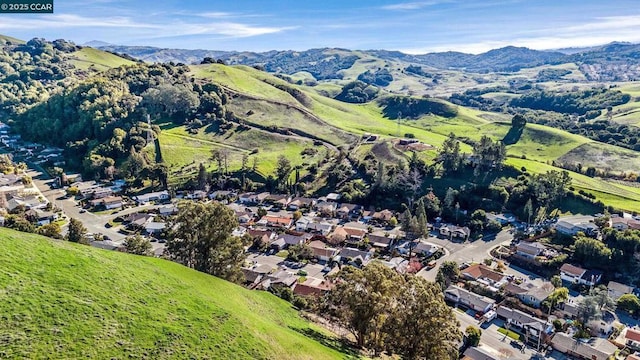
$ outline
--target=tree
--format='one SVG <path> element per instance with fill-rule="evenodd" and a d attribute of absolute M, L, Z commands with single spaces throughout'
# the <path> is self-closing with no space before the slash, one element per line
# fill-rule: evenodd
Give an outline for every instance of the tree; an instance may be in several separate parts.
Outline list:
<path fill-rule="evenodd" d="M 244 251 L 244 245 L 241 239 L 231 235 L 233 230 L 238 226 L 236 216 L 232 210 L 217 202 L 211 203 L 182 202 L 178 204 L 178 214 L 169 222 L 168 229 L 166 253 L 170 259 L 191 268 L 234 282 L 239 282 L 242 278 L 241 266 L 245 260 Z"/>
<path fill-rule="evenodd" d="M 425 207 L 425 203 L 421 197 L 416 204 L 416 211 L 417 229 L 416 234 L 420 236 L 424 236 L 428 235 L 427 218 Z"/>
<path fill-rule="evenodd" d="M 555 275 L 551 278 L 551 282 L 553 286 L 557 288 L 562 286 L 562 280 L 560 276 L 559 275 Z"/>
<path fill-rule="evenodd" d="M 309 246 L 305 244 L 301 244 L 297 245 L 289 246 L 287 258 L 293 261 L 309 260 L 313 258 L 314 256 L 313 250 Z"/>
<path fill-rule="evenodd" d="M 466 328 L 465 333 L 467 341 L 467 345 L 475 347 L 479 345 L 481 338 L 482 331 L 478 328 L 474 326 L 471 325 Z"/>
<path fill-rule="evenodd" d="M 326 299 L 327 310 L 337 321 L 354 335 L 357 345 L 362 348 L 367 347 L 379 350 L 383 349 L 382 345 L 383 335 L 383 326 L 398 289 L 397 285 L 403 281 L 398 273 L 378 262 L 373 261 L 361 269 L 350 266 L 345 267 L 332 277 L 336 284 L 334 288 L 328 295 Z"/>
<path fill-rule="evenodd" d="M 261 218 L 267 215 L 267 210 L 262 207 L 259 207 L 257 211 L 258 216 Z"/>
<path fill-rule="evenodd" d="M 582 324 L 583 328 L 586 328 L 587 324 L 592 320 L 595 320 L 600 318 L 602 314 L 597 300 L 592 297 L 588 296 L 583 299 L 583 300 L 578 307 L 577 315 Z"/>
<path fill-rule="evenodd" d="M 69 225 L 68 233 L 65 240 L 76 243 L 84 244 L 88 245 L 89 243 L 88 239 L 86 235 L 87 231 L 86 229 L 80 220 L 71 217 Z"/>
<path fill-rule="evenodd" d="M 292 170 L 292 166 L 290 162 L 284 155 L 280 155 L 277 160 L 276 169 L 276 178 L 278 181 L 279 186 L 283 187 L 287 182 L 290 174 Z"/>
<path fill-rule="evenodd" d="M 600 309 L 604 309 L 605 307 L 613 309 L 615 308 L 616 302 L 609 296 L 608 289 L 603 286 L 599 286 L 594 288 L 590 291 L 588 296 L 593 298 L 600 308 Z"/>
<path fill-rule="evenodd" d="M 525 204 L 524 209 L 523 207 L 523 212 L 527 219 L 527 222 L 528 226 L 531 222 L 531 219 L 533 215 L 533 207 L 532 202 L 530 197 Z"/>
<path fill-rule="evenodd" d="M 575 241 L 574 246 L 575 246 L 574 259 L 578 262 L 585 265 L 587 267 L 592 267 L 605 268 L 609 265 L 612 253 L 612 251 L 602 242 L 598 240 L 581 236 Z"/>
<path fill-rule="evenodd" d="M 396 217 L 394 216 L 390 218 L 389 222 L 388 222 L 390 226 L 395 227 L 398 225 L 398 221 Z"/>
<path fill-rule="evenodd" d="M 61 228 L 59 224 L 55 222 L 54 222 L 40 226 L 37 230 L 37 233 L 44 236 L 57 239 L 61 239 L 62 237 L 61 232 Z"/>
<path fill-rule="evenodd" d="M 149 240 L 137 234 L 133 236 L 126 237 L 123 245 L 127 253 L 139 255 L 149 256 L 153 256 L 153 251 L 152 246 Z"/>
<path fill-rule="evenodd" d="M 512 127 L 516 129 L 518 129 L 522 128 L 526 125 L 527 121 L 525 117 L 524 116 L 520 114 L 517 114 L 513 116 L 512 121 Z"/>
<path fill-rule="evenodd" d="M 412 218 L 413 218 L 411 211 L 407 208 L 401 215 L 400 220 L 401 225 L 401 229 L 406 232 L 410 232 L 412 230 L 411 227 Z"/>
<path fill-rule="evenodd" d="M 441 264 L 436 277 L 436 281 L 441 287 L 443 291 L 447 289 L 451 284 L 453 282 L 457 280 L 460 274 L 459 266 L 458 266 L 457 262 L 453 261 L 446 261 Z"/>
<path fill-rule="evenodd" d="M 447 139 L 443 143 L 440 151 L 438 156 L 438 160 L 442 165 L 445 174 L 454 173 L 458 171 L 462 162 L 462 156 L 460 152 L 460 143 L 455 138 L 455 133 L 450 133 Z"/>
<path fill-rule="evenodd" d="M 635 294 L 624 294 L 618 299 L 617 304 L 617 308 L 621 310 L 632 314 L 636 314 L 640 309 L 640 301 Z"/>
<path fill-rule="evenodd" d="M 556 306 L 561 303 L 563 303 L 567 301 L 569 297 L 569 290 L 565 287 L 560 287 L 556 289 L 545 299 L 546 305 L 549 309 L 549 313 Z"/>
<path fill-rule="evenodd" d="M 458 344 L 462 339 L 462 334 L 459 329 L 459 324 L 455 317 L 451 308 L 445 303 L 443 293 L 438 285 L 417 276 L 410 276 L 405 283 L 401 283 L 397 298 L 385 325 L 386 331 L 389 335 L 388 346 L 396 353 L 407 359 L 458 359 Z"/>
<path fill-rule="evenodd" d="M 205 190 L 208 180 L 208 178 L 205 166 L 201 163 L 199 165 L 198 177 L 197 175 L 198 189 L 201 190 Z"/>

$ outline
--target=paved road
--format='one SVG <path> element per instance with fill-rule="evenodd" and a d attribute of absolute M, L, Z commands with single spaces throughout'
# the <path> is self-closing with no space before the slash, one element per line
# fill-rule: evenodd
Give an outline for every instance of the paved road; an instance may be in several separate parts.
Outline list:
<path fill-rule="evenodd" d="M 417 274 L 431 281 L 434 281 L 439 267 L 444 261 L 455 261 L 459 264 L 465 262 L 479 262 L 486 258 L 491 257 L 488 252 L 494 247 L 503 243 L 508 243 L 514 238 L 507 230 L 503 230 L 494 237 L 481 239 L 471 242 L 466 242 L 452 241 L 435 237 L 429 237 L 426 241 L 444 247 L 450 254 L 437 260 L 437 266 L 430 270 L 423 269 Z M 516 273 L 515 275 L 521 276 L 521 274 Z"/>
<path fill-rule="evenodd" d="M 109 236 L 111 240 L 117 243 L 123 243 L 125 236 L 118 232 L 118 227 L 110 228 L 105 227 L 106 224 L 117 217 L 127 215 L 145 209 L 149 209 L 155 206 L 149 205 L 140 206 L 119 211 L 115 214 L 96 214 L 89 212 L 80 213 L 81 209 L 73 198 L 63 199 L 65 191 L 61 189 L 51 189 L 50 184 L 52 180 L 39 172 L 32 171 L 29 174 L 33 179 L 35 185 L 50 202 L 61 209 L 70 218 L 75 218 L 81 220 L 87 230 L 88 233 L 98 233 Z M 161 246 L 154 242 L 154 248 Z M 66 227 L 63 231 L 65 233 Z"/>

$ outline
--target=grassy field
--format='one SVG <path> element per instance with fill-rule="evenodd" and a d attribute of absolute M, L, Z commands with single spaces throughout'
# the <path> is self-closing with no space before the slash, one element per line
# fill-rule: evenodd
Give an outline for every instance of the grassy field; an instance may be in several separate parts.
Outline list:
<path fill-rule="evenodd" d="M 287 303 L 266 292 L 250 291 L 216 278 L 164 260 L 135 256 L 57 241 L 0 228 L 0 290 L 0 358 L 138 358 L 161 359 L 177 358 L 206 359 L 343 359 L 350 356 L 322 344 L 337 346 L 334 338 L 319 328 L 302 319 Z"/>
<path fill-rule="evenodd" d="M 599 200 L 606 204 L 622 210 L 640 212 L 640 188 L 628 186 L 598 178 L 592 178 L 585 175 L 569 171 L 572 181 L 572 185 L 577 190 L 583 190 L 596 196 L 596 200 Z M 542 173 L 553 170 L 562 171 L 562 169 L 543 163 L 530 160 L 515 158 L 508 158 L 506 164 L 511 165 L 519 169 L 523 167 L 529 172 L 534 173 Z"/>
<path fill-rule="evenodd" d="M 0 43 L 5 43 L 9 42 L 13 44 L 23 44 L 26 42 L 23 40 L 18 39 L 10 36 L 2 35 L 0 35 Z"/>
<path fill-rule="evenodd" d="M 97 49 L 86 47 L 70 54 L 71 62 L 77 67 L 86 70 L 92 67 L 96 70 L 102 71 L 124 65 L 132 65 L 134 62 L 112 54 Z"/>

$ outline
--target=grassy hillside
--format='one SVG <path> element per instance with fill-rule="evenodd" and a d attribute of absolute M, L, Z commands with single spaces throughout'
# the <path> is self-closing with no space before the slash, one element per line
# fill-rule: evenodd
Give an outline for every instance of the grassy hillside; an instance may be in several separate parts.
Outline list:
<path fill-rule="evenodd" d="M 5 44 L 9 43 L 14 44 L 24 44 L 25 42 L 26 41 L 22 40 L 9 36 L 4 35 L 0 35 L 0 44 Z"/>
<path fill-rule="evenodd" d="M 86 70 L 90 68 L 100 71 L 102 71 L 124 65 L 130 65 L 135 63 L 129 60 L 107 52 L 89 47 L 85 47 L 69 55 L 72 63 L 77 67 Z"/>
<path fill-rule="evenodd" d="M 0 344 L 0 358 L 139 358 L 162 359 L 174 358 L 223 359 L 336 359 L 348 356 L 321 344 L 318 340 L 331 343 L 332 339 L 319 329 L 304 320 L 286 303 L 268 293 L 246 290 L 238 286 L 167 261 L 100 250 L 4 229 L 0 229 Z"/>

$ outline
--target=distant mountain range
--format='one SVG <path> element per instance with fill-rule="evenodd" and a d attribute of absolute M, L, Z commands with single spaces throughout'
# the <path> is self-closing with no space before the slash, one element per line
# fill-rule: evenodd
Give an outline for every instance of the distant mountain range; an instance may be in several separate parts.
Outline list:
<path fill-rule="evenodd" d="M 602 46 L 580 49 L 563 49 L 556 51 L 543 51 L 511 46 L 496 49 L 477 55 L 451 51 L 418 55 L 411 55 L 397 51 L 377 50 L 360 51 L 334 48 L 312 49 L 304 51 L 290 51 L 247 52 L 227 51 L 171 49 L 142 46 L 128 46 L 112 45 L 94 41 L 89 45 L 107 51 L 129 55 L 135 58 L 151 62 L 170 62 L 196 64 L 207 58 L 211 60 L 221 60 L 228 64 L 237 64 L 264 67 L 266 71 L 292 74 L 302 71 L 310 72 L 317 80 L 335 78 L 339 71 L 350 68 L 355 62 L 367 56 L 389 61 L 397 61 L 439 69 L 453 69 L 476 73 L 499 72 L 512 72 L 531 67 L 569 63 L 576 63 L 580 66 L 587 65 L 583 70 L 589 79 L 603 81 L 615 81 L 634 80 L 640 78 L 640 44 L 621 43 L 617 42 Z"/>

